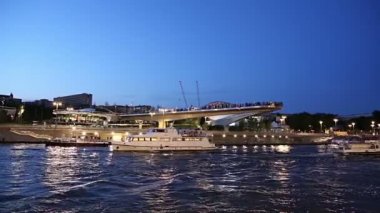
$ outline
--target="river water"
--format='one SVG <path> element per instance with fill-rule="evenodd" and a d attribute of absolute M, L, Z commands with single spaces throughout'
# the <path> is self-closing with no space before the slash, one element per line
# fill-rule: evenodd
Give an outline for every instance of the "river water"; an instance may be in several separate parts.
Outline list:
<path fill-rule="evenodd" d="M 114 153 L 105 148 L 45 147 L 41 145 L 14 145 L 0 145 L 0 212 L 149 212 L 153 211 L 166 212 L 200 212 L 218 211 L 233 212 L 244 211 L 327 212 L 378 212 L 380 208 L 380 157 L 362 156 L 345 157 L 333 154 L 323 146 L 264 147 L 232 148 L 210 152 L 186 153 Z"/>

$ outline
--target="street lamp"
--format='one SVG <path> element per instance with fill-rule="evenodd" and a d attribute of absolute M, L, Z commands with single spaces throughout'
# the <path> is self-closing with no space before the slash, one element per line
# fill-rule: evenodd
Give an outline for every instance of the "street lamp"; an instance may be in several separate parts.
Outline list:
<path fill-rule="evenodd" d="M 56 110 L 58 110 L 58 107 L 61 106 L 62 106 L 62 102 L 53 102 L 53 105 L 56 106 Z"/>
<path fill-rule="evenodd" d="M 56 112 L 58 111 L 58 107 L 61 106 L 62 106 L 62 102 L 55 102 L 54 100 L 53 105 L 56 106 Z M 57 112 L 56 114 L 55 123 L 55 128 L 57 128 L 57 124 L 58 118 Z"/>
<path fill-rule="evenodd" d="M 280 119 L 281 126 L 282 125 L 286 125 L 285 121 L 287 118 L 287 116 L 283 115 L 282 115 Z"/>
<path fill-rule="evenodd" d="M 280 118 L 280 124 L 283 125 L 284 119 L 282 118 Z"/>
<path fill-rule="evenodd" d="M 86 138 L 87 132 L 83 131 L 82 130 L 81 136 L 82 134 L 81 139 L 85 140 Z"/>
<path fill-rule="evenodd" d="M 373 134 L 375 134 L 375 130 L 374 129 L 375 125 L 375 121 L 371 121 L 371 126 L 370 124 L 371 128 L 372 126 Z"/>
<path fill-rule="evenodd" d="M 75 132 L 76 128 L 74 125 L 72 128 L 71 134 L 72 138 L 75 137 L 76 138 Z"/>
<path fill-rule="evenodd" d="M 354 132 L 355 125 L 355 122 L 352 122 L 352 127 Z"/>
<path fill-rule="evenodd" d="M 337 125 L 338 119 L 334 118 L 336 119 L 333 119 L 334 123 L 335 123 L 335 127 L 337 127 Z"/>
<path fill-rule="evenodd" d="M 321 130 L 322 133 L 323 131 L 322 132 L 323 128 L 322 130 L 323 122 L 323 121 L 319 121 Z"/>

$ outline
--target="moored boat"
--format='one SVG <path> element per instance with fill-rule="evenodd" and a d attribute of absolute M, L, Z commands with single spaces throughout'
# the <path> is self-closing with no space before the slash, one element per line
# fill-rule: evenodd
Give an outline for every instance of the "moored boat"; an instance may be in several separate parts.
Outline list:
<path fill-rule="evenodd" d="M 199 130 L 183 130 L 179 131 L 172 127 L 167 128 L 155 128 L 148 130 L 148 132 L 144 134 L 134 135 L 127 137 L 124 141 L 116 142 L 111 142 L 110 149 L 113 151 L 146 151 L 151 152 L 158 151 L 193 151 L 212 150 L 216 149 L 215 144 L 210 141 L 206 134 Z"/>
<path fill-rule="evenodd" d="M 345 136 L 337 136 L 331 139 L 331 144 L 330 142 L 329 146 L 332 150 L 336 150 L 340 148 L 342 146 L 347 144 L 360 143 L 364 143 L 364 141 L 362 137 L 358 135 L 349 135 Z"/>
<path fill-rule="evenodd" d="M 340 145 L 338 150 L 336 150 L 336 153 L 338 153 L 346 155 L 360 154 L 363 155 L 379 155 L 380 153 L 380 142 L 371 142 L 367 143 L 356 143 L 344 144 Z"/>

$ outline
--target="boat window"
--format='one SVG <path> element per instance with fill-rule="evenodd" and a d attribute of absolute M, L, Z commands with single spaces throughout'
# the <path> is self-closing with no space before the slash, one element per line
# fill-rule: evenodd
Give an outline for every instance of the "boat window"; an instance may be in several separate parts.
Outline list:
<path fill-rule="evenodd" d="M 146 138 L 143 140 L 147 141 L 151 141 L 151 138 Z"/>
<path fill-rule="evenodd" d="M 151 141 L 157 141 L 157 138 L 151 138 Z"/>
<path fill-rule="evenodd" d="M 170 138 L 161 138 L 161 141 L 170 141 Z"/>
<path fill-rule="evenodd" d="M 153 129 L 152 132 L 154 132 L 165 133 L 165 129 Z"/>

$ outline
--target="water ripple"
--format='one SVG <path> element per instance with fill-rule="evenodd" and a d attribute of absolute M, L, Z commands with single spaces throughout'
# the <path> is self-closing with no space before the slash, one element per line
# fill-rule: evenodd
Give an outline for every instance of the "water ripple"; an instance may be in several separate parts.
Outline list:
<path fill-rule="evenodd" d="M 380 198 L 380 158 L 372 157 L 348 157 L 335 156 L 327 150 L 317 146 L 281 147 L 250 147 L 233 149 L 229 147 L 223 150 L 210 153 L 206 152 L 194 153 L 113 153 L 101 148 L 85 148 L 45 147 L 22 145 L 0 145 L 0 167 L 4 169 L 0 175 L 0 212 L 28 211 L 37 212 L 85 212 L 89 211 L 104 212 L 147 212 L 198 211 L 202 212 L 217 211 L 235 212 L 252 211 L 318 212 L 323 211 L 342 212 L 377 212 Z"/>

